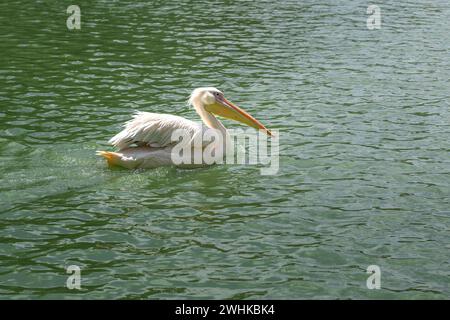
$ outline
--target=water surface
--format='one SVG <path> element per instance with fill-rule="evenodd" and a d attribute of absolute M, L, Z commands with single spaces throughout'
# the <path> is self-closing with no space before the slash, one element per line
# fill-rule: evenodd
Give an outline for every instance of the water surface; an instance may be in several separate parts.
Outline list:
<path fill-rule="evenodd" d="M 68 31 L 66 24 L 68 1 L 19 1 L 1 3 L 0 70 L 0 298 L 76 299 L 81 298 L 145 299 L 186 298 L 250 299 L 347 298 L 429 299 L 449 297 L 450 141 L 449 81 L 450 5 L 446 0 L 426 1 L 377 2 L 382 11 L 382 29 L 369 31 L 366 26 L 368 1 L 178 1 L 77 1 L 82 13 L 81 30 Z M 170 113 L 197 120 L 197 114 L 184 103 L 193 87 L 214 85 L 270 128 L 280 130 L 280 170 L 276 176 L 261 176 L 258 168 L 247 166 L 218 166 L 193 170 L 169 168 L 133 171 L 108 169 L 103 161 L 95 156 L 96 149 L 108 149 L 107 141 L 134 110 Z M 82 291 L 66 289 L 66 266 L 77 265 L 82 268 Z M 366 267 L 375 264 L 382 270 L 382 290 L 366 289 Z M 226 127 L 235 128 L 240 126 L 226 120 Z"/>

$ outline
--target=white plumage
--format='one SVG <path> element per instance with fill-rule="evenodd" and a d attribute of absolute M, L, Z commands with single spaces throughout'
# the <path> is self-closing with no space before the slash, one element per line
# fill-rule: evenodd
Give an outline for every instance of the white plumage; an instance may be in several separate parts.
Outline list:
<path fill-rule="evenodd" d="M 136 144 L 139 146 L 146 146 L 156 148 L 166 147 L 174 143 L 171 139 L 173 131 L 180 129 L 185 130 L 192 137 L 196 134 L 203 132 L 201 123 L 197 123 L 179 116 L 167 114 L 161 114 L 146 112 L 137 112 L 132 119 L 125 124 L 125 129 L 109 140 L 109 143 L 116 147 L 119 151 L 130 147 L 131 145 Z"/>

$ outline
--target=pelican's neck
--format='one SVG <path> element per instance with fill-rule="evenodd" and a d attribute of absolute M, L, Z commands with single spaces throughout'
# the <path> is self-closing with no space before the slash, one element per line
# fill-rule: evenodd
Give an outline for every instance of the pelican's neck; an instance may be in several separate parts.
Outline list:
<path fill-rule="evenodd" d="M 219 149 L 222 155 L 226 155 L 227 146 L 232 145 L 230 142 L 231 141 L 230 136 L 225 127 L 213 114 L 207 111 L 201 101 L 195 100 L 191 102 L 192 104 L 204 123 L 208 128 L 219 130 L 221 132 L 223 144 L 219 144 L 220 148 Z M 217 144 L 217 141 L 213 142 Z"/>
<path fill-rule="evenodd" d="M 211 113 L 207 111 L 204 107 L 203 103 L 199 101 L 193 101 L 193 105 L 197 113 L 198 113 L 202 120 L 205 125 L 210 128 L 220 130 L 225 135 L 227 131 L 223 124 Z"/>

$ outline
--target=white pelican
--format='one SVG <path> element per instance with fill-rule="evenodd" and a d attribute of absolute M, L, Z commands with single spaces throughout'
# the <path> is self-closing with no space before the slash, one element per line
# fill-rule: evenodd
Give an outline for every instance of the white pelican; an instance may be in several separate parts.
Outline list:
<path fill-rule="evenodd" d="M 204 130 L 210 128 L 218 130 L 225 136 L 227 135 L 225 126 L 212 114 L 240 122 L 257 129 L 262 130 L 268 135 L 273 135 L 267 128 L 249 114 L 225 98 L 222 92 L 213 87 L 194 89 L 189 99 L 189 104 L 193 106 L 207 128 L 200 124 L 175 115 L 144 112 L 137 112 L 132 120 L 126 122 L 123 130 L 108 141 L 117 148 L 118 152 L 98 151 L 97 154 L 104 157 L 110 166 L 119 166 L 131 169 L 138 168 L 151 168 L 174 164 L 171 157 L 171 150 L 178 141 L 172 141 L 172 133 L 178 129 L 183 129 L 192 137 L 199 134 L 203 134 Z"/>

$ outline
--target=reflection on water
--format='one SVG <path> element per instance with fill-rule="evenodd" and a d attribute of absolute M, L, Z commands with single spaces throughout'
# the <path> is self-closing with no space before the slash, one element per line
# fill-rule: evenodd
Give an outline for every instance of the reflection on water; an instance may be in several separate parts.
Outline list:
<path fill-rule="evenodd" d="M 212 2 L 183 0 L 170 3 L 166 1 L 139 2 L 79 1 L 83 21 L 80 31 L 66 30 L 66 7 L 55 1 L 0 3 L 2 21 L 0 73 L 0 218 L 0 297 L 71 298 L 441 298 L 449 297 L 449 199 L 450 163 L 448 83 L 450 68 L 448 56 L 450 7 L 447 1 L 403 1 L 397 4 L 379 1 L 383 16 L 381 30 L 366 30 L 367 1 L 260 1 L 256 2 L 227 1 Z M 261 176 L 257 168 L 245 166 L 220 166 L 191 170 L 170 168 L 142 171 L 109 170 L 95 155 L 95 150 L 107 148 L 106 142 L 135 109 L 180 115 L 196 120 L 196 112 L 186 107 L 186 98 L 193 87 L 214 85 L 264 123 L 280 132 L 280 170 L 277 176 Z M 73 292 L 64 287 L 67 277 L 64 269 L 74 263 L 82 268 L 82 291 Z M 382 271 L 382 290 L 366 290 L 367 265 L 378 264 Z M 228 127 L 240 126 L 226 121 Z"/>

